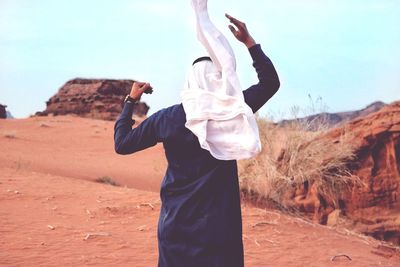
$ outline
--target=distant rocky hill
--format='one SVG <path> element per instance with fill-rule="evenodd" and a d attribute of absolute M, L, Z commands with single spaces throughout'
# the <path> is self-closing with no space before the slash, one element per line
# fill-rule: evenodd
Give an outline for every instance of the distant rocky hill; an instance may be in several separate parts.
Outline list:
<path fill-rule="evenodd" d="M 6 116 L 8 119 L 12 119 L 15 117 L 12 116 L 11 112 L 7 111 L 6 112 Z"/>
<path fill-rule="evenodd" d="M 343 112 L 335 113 L 321 113 L 313 115 L 298 119 L 300 122 L 305 123 L 307 122 L 310 123 L 317 121 L 318 122 L 325 122 L 328 126 L 333 127 L 360 117 L 363 117 L 371 113 L 378 111 L 387 105 L 382 101 L 378 101 L 369 105 L 365 108 L 360 110 Z M 283 126 L 295 120 L 282 120 L 279 124 Z"/>
<path fill-rule="evenodd" d="M 5 119 L 7 118 L 7 114 L 6 107 L 8 106 L 0 104 L 0 119 Z"/>
<path fill-rule="evenodd" d="M 55 116 L 60 115 L 75 114 L 82 117 L 109 120 L 115 120 L 121 111 L 123 106 L 123 99 L 130 91 L 134 81 L 132 80 L 89 79 L 84 79 L 78 78 L 69 81 L 59 89 L 58 93 L 53 96 L 46 102 L 47 108 L 42 112 L 37 112 L 36 115 L 41 116 L 53 115 Z M 139 116 L 145 116 L 149 110 L 149 106 L 142 101 L 134 106 L 134 115 Z"/>

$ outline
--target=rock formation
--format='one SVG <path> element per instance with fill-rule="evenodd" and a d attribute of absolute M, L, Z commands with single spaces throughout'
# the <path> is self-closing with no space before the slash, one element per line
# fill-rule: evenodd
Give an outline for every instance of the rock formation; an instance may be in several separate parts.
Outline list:
<path fill-rule="evenodd" d="M 69 81 L 62 87 L 60 89 L 57 94 L 52 97 L 46 102 L 47 106 L 45 111 L 36 113 L 36 115 L 43 116 L 52 115 L 56 116 L 58 115 L 75 114 L 82 117 L 109 120 L 115 120 L 121 111 L 123 106 L 123 99 L 130 91 L 134 80 L 117 80 L 95 79 L 76 79 Z M 134 115 L 139 116 L 145 116 L 150 108 L 145 103 L 141 102 L 134 106 Z"/>
<path fill-rule="evenodd" d="M 7 117 L 7 113 L 6 108 L 7 106 L 0 104 L 0 119 L 6 119 Z"/>
<path fill-rule="evenodd" d="M 351 131 L 354 136 L 354 142 L 357 148 L 356 152 L 357 158 L 351 165 L 352 173 L 357 176 L 364 182 L 365 186 L 355 187 L 343 200 L 343 210 L 347 216 L 357 223 L 357 229 L 374 237 L 394 242 L 400 245 L 400 100 L 362 119 L 357 119 L 349 123 L 346 127 Z M 336 140 L 340 137 L 339 129 L 330 132 L 331 140 Z"/>
<path fill-rule="evenodd" d="M 384 107 L 379 111 L 362 118 L 356 119 L 342 126 L 332 130 L 321 138 L 329 138 L 334 143 L 339 143 L 343 130 L 352 133 L 352 142 L 355 146 L 356 158 L 348 163 L 352 174 L 359 177 L 364 185 L 353 186 L 349 192 L 345 193 L 335 206 L 331 200 L 322 198 L 318 193 L 314 185 L 305 184 L 293 190 L 294 194 L 289 194 L 295 206 L 305 212 L 313 215 L 314 219 L 324 224 L 335 225 L 341 215 L 347 220 L 348 226 L 376 238 L 400 244 L 400 101 Z"/>
<path fill-rule="evenodd" d="M 380 101 L 377 101 L 360 110 L 343 112 L 335 113 L 321 113 L 297 119 L 303 122 L 307 122 L 309 123 L 315 121 L 319 122 L 322 121 L 331 127 L 334 127 L 347 122 L 354 119 L 366 116 L 371 113 L 376 112 L 383 108 L 386 104 Z M 283 126 L 293 121 L 294 120 L 282 120 L 279 124 Z"/>

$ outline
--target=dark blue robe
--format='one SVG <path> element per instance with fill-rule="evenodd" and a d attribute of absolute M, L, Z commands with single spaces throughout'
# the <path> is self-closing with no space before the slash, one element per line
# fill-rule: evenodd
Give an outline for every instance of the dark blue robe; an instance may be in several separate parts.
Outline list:
<path fill-rule="evenodd" d="M 160 195 L 162 203 L 158 226 L 159 266 L 166 267 L 207 267 L 211 266 L 230 267 L 244 266 L 242 235 L 242 226 L 239 185 L 236 161 L 224 161 L 213 158 L 210 153 L 200 147 L 197 137 L 185 127 L 186 117 L 182 104 L 178 104 L 159 111 L 150 116 L 137 127 L 132 129 L 134 122 L 131 118 L 133 109 L 133 103 L 126 103 L 121 114 L 116 122 L 114 136 L 116 153 L 125 155 L 133 153 L 155 145 L 159 142 L 163 143 L 168 164 L 165 176 L 162 182 Z M 259 83 L 243 91 L 246 102 L 255 112 L 267 102 L 279 88 L 279 80 L 273 64 L 261 49 L 259 44 L 249 49 L 256 70 L 258 75 Z"/>

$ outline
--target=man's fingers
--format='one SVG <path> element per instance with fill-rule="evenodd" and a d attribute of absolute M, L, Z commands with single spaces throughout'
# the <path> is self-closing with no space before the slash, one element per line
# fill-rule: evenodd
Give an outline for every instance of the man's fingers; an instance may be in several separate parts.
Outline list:
<path fill-rule="evenodd" d="M 235 35 L 237 31 L 232 25 L 230 25 L 228 26 L 231 32 Z"/>
<path fill-rule="evenodd" d="M 148 89 L 150 85 L 148 83 L 144 83 L 140 86 L 140 90 L 143 91 L 147 90 Z"/>
<path fill-rule="evenodd" d="M 225 14 L 225 15 L 230 21 L 232 23 L 240 29 L 245 27 L 245 24 L 242 22 L 233 17 L 228 14 Z"/>
<path fill-rule="evenodd" d="M 230 21 L 232 17 L 233 19 L 233 17 L 226 13 L 225 12 L 225 15 Z"/>
<path fill-rule="evenodd" d="M 136 81 L 134 82 L 137 86 L 141 87 L 145 85 L 147 83 L 143 82 Z"/>
<path fill-rule="evenodd" d="M 151 94 L 153 90 L 153 89 L 149 83 L 144 83 L 144 85 L 140 87 L 140 90 L 146 93 L 150 93 Z"/>
<path fill-rule="evenodd" d="M 149 83 L 143 82 L 141 82 L 135 81 L 133 85 L 132 90 L 137 90 L 141 95 L 142 93 L 151 94 L 153 92 L 153 88 L 152 87 Z"/>
<path fill-rule="evenodd" d="M 234 21 L 239 22 L 237 19 L 226 13 L 225 15 L 232 23 Z"/>
<path fill-rule="evenodd" d="M 151 86 L 143 92 L 146 94 L 152 94 L 153 93 L 153 89 Z"/>

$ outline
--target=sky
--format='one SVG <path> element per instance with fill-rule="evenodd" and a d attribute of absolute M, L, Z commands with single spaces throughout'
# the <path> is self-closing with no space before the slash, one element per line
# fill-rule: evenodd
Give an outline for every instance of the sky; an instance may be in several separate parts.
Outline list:
<path fill-rule="evenodd" d="M 206 54 L 196 38 L 193 15 L 189 0 L 57 0 L 0 0 L 0 103 L 8 106 L 8 110 L 17 118 L 23 118 L 45 109 L 45 102 L 52 96 L 69 80 L 77 77 L 88 78 L 131 79 L 150 82 L 154 88 L 154 93 L 141 98 L 150 106 L 150 115 L 160 109 L 180 102 L 180 95 L 187 71 L 194 59 Z M 306 111 L 317 102 L 323 103 L 322 111 L 333 112 L 360 109 L 377 100 L 389 103 L 400 99 L 400 0 L 246 0 L 208 0 L 210 17 L 228 39 L 235 52 L 238 66 L 237 71 L 244 90 L 258 81 L 247 49 L 230 34 L 224 14 L 228 13 L 245 22 L 251 34 L 274 63 L 281 80 L 281 89 L 260 111 L 261 115 L 276 118 L 290 118 L 290 110 L 296 106 Z"/>

